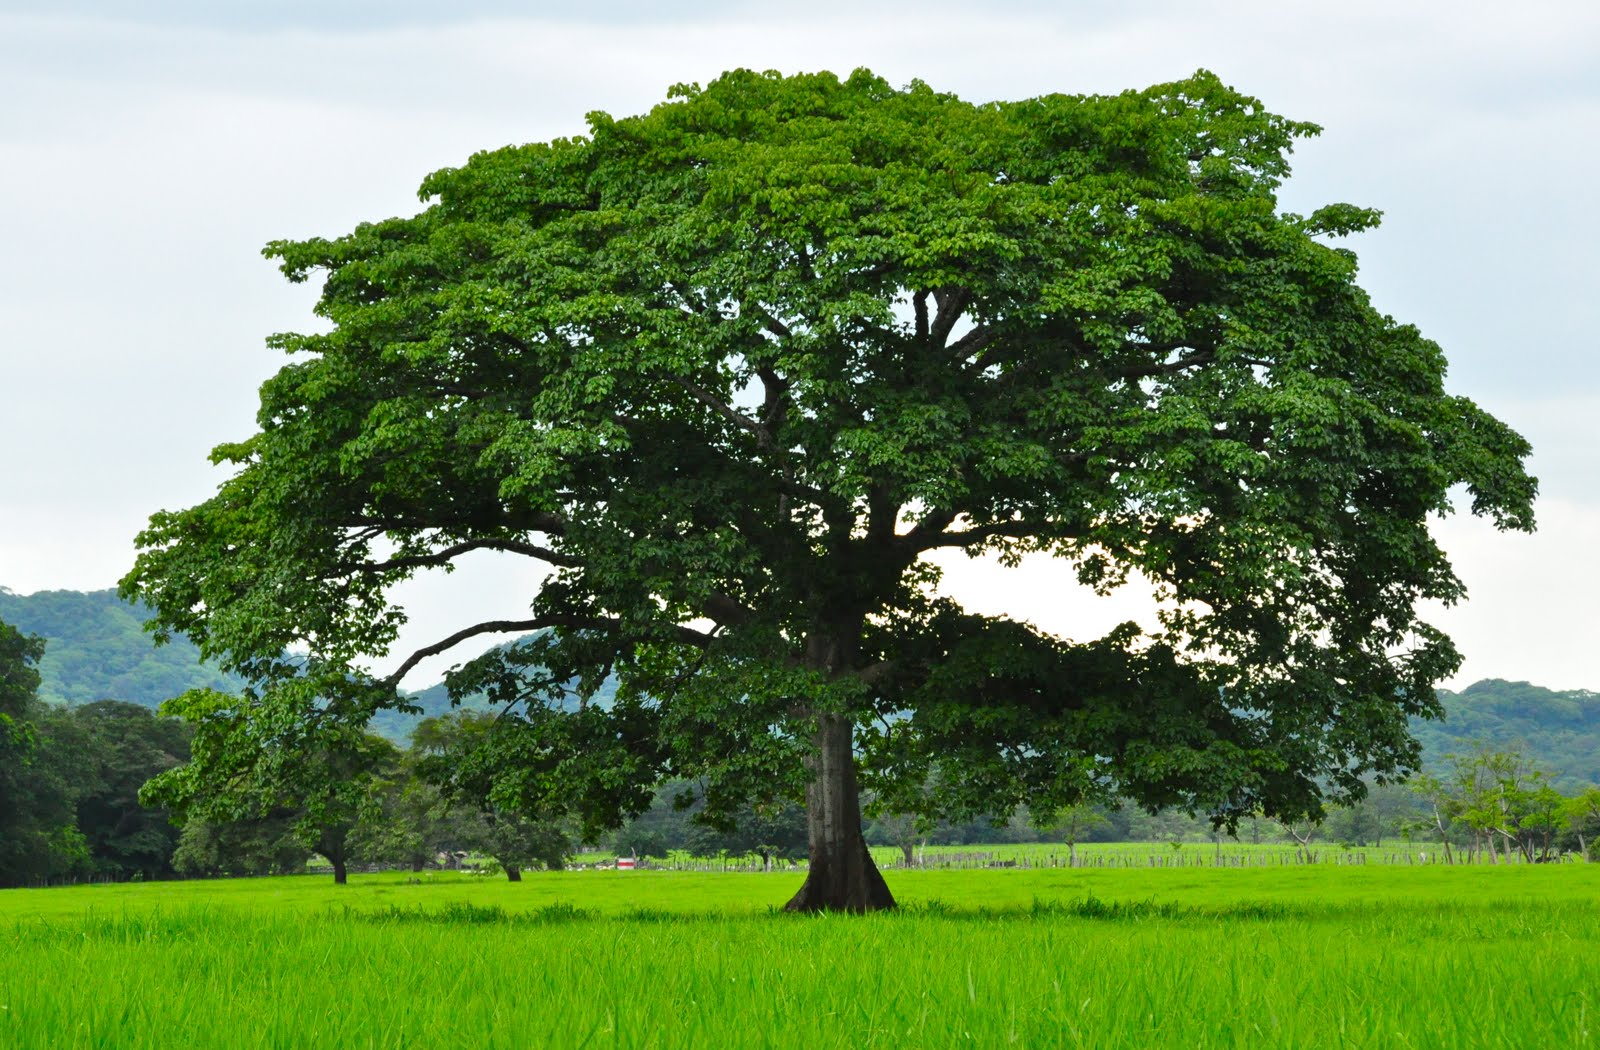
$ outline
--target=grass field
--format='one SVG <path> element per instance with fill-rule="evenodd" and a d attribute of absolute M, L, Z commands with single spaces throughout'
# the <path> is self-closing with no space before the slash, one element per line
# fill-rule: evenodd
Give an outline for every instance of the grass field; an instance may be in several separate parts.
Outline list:
<path fill-rule="evenodd" d="M 467 876 L 356 875 L 346 888 L 315 877 L 0 891 L 0 1047 L 119 1047 L 932 1046 L 1433 1047 L 1595 1045 L 1600 1024 L 1600 864 L 1504 867 L 1405 866 L 905 871 L 890 875 L 902 912 L 861 918 L 800 918 L 773 913 L 798 885 L 797 875 L 590 871 L 531 875 L 519 884 Z"/>

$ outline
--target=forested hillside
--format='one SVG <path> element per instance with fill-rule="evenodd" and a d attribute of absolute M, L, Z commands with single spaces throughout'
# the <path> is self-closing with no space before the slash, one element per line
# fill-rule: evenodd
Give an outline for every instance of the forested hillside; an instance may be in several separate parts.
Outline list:
<path fill-rule="evenodd" d="M 152 707 L 193 687 L 235 690 L 243 683 L 200 661 L 196 647 L 181 637 L 158 649 L 142 628 L 145 617 L 142 611 L 120 600 L 114 591 L 45 591 L 23 596 L 0 586 L 0 618 L 24 633 L 44 637 L 47 648 L 39 668 L 41 679 L 39 698 L 51 703 L 88 703 L 111 698 Z"/>
<path fill-rule="evenodd" d="M 1457 693 L 1440 691 L 1447 715 L 1442 722 L 1413 722 L 1413 730 L 1423 745 L 1425 760 L 1431 768 L 1441 765 L 1449 754 L 1470 754 L 1482 743 L 1494 749 L 1522 749 L 1540 767 L 1551 771 L 1556 789 L 1570 792 L 1587 785 L 1600 784 L 1600 693 L 1587 690 L 1556 691 L 1525 683 L 1486 678 Z"/>

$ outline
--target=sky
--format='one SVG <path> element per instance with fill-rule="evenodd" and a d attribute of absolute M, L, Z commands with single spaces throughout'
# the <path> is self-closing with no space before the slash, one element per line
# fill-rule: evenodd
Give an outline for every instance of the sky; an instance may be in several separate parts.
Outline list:
<path fill-rule="evenodd" d="M 224 480 L 207 451 L 252 432 L 257 386 L 284 362 L 263 344 L 269 333 L 313 328 L 314 287 L 289 285 L 259 253 L 268 240 L 344 233 L 359 222 L 415 212 L 421 178 L 485 148 L 583 133 L 590 110 L 621 116 L 648 110 L 677 82 L 706 82 L 730 67 L 846 73 L 862 65 L 898 84 L 917 78 L 973 101 L 1140 88 L 1207 68 L 1284 116 L 1321 123 L 1324 134 L 1299 146 L 1281 205 L 1302 213 L 1334 200 L 1383 209 L 1384 226 L 1350 241 L 1375 304 L 1441 343 L 1451 363 L 1451 391 L 1471 397 L 1530 438 L 1541 489 L 1537 535 L 1505 534 L 1462 514 L 1434 526 L 1470 593 L 1467 603 L 1429 612 L 1466 654 L 1455 687 L 1487 676 L 1600 690 L 1600 555 L 1600 352 L 1600 215 L 1593 185 L 1600 166 L 1600 5 L 1579 2 L 1111 3 L 771 3 L 561 3 L 286 0 L 264 3 L 0 0 L 0 585 L 18 591 L 109 588 L 132 564 L 135 536 L 152 512 L 201 502 Z M 1080 640 L 1150 610 L 1137 592 L 1104 599 L 1076 587 L 1064 566 L 1031 561 L 1021 572 L 947 558 L 947 589 L 979 611 L 1009 614 Z M 477 620 L 520 614 L 538 578 L 488 557 L 407 588 L 407 651 Z M 411 676 L 422 685 L 453 660 L 437 660 Z"/>

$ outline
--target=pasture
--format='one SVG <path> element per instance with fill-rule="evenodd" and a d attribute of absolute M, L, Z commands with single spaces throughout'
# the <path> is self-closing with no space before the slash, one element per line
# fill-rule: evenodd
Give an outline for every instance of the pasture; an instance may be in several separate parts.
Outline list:
<path fill-rule="evenodd" d="M 0 891 L 0 1047 L 116 1047 L 937 1046 L 1434 1047 L 1596 1045 L 1600 1015 L 1600 865 L 1470 866 L 1296 866 L 891 871 L 901 912 L 867 917 L 800 918 L 774 912 L 799 884 L 797 874 L 584 871 L 529 875 L 521 884 L 451 873 L 358 875 L 343 889 L 313 877 Z"/>

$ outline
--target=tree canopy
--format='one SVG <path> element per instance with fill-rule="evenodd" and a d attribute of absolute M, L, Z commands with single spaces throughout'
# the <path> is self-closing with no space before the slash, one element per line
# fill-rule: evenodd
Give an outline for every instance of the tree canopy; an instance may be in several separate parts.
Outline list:
<path fill-rule="evenodd" d="M 213 453 L 234 474 L 202 505 L 154 515 L 122 590 L 252 684 L 239 710 L 253 724 L 364 722 L 417 661 L 479 634 L 549 629 L 536 640 L 465 666 L 451 682 L 505 704 L 500 796 L 600 826 L 642 809 L 667 776 L 701 783 L 708 816 L 805 795 L 812 864 L 793 908 L 873 908 L 893 903 L 860 838 L 859 780 L 887 806 L 924 813 L 1048 811 L 1111 795 L 1214 814 L 1305 814 L 1417 763 L 1407 718 L 1438 714 L 1432 686 L 1459 663 L 1449 639 L 1416 615 L 1420 599 L 1458 600 L 1463 589 L 1426 525 L 1464 484 L 1472 510 L 1509 529 L 1533 527 L 1525 441 L 1468 400 L 1446 393 L 1440 347 L 1372 307 L 1338 238 L 1376 225 L 1376 211 L 1335 203 L 1302 217 L 1277 208 L 1293 142 L 1319 129 L 1275 115 L 1207 73 L 1142 91 L 974 105 L 916 82 L 900 91 L 872 74 L 791 76 L 734 71 L 632 118 L 591 114 L 588 136 L 493 150 L 424 180 L 421 213 L 266 249 L 292 281 L 321 280 L 324 331 L 271 338 L 292 359 L 262 389 L 258 433 Z M 929 554 L 947 548 L 1015 563 L 1030 551 L 1064 558 L 1101 593 L 1138 576 L 1164 599 L 1160 625 L 1071 641 L 940 598 Z M 549 568 L 523 619 L 466 624 L 379 681 L 361 669 L 387 652 L 403 619 L 393 586 L 478 550 L 531 559 Z M 585 700 L 614 674 L 613 704 Z"/>

